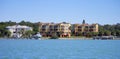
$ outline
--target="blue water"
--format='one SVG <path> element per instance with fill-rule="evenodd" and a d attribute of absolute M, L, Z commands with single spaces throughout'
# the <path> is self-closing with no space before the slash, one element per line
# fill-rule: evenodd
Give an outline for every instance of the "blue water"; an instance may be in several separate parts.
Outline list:
<path fill-rule="evenodd" d="M 120 40 L 0 40 L 0 59 L 120 59 Z"/>

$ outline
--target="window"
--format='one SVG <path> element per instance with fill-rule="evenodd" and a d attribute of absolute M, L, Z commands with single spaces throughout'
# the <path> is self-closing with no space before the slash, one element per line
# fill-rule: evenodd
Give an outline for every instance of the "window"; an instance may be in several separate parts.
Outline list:
<path fill-rule="evenodd" d="M 88 26 L 85 26 L 85 28 L 88 28 Z"/>
<path fill-rule="evenodd" d="M 78 28 L 82 28 L 82 26 L 78 26 Z"/>

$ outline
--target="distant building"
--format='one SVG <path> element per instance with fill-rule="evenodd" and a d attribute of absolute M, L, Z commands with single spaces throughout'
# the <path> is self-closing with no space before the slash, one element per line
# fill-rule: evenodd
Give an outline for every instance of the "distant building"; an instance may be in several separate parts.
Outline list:
<path fill-rule="evenodd" d="M 60 37 L 70 37 L 71 36 L 71 32 L 70 28 L 71 24 L 64 22 L 62 23 L 56 23 L 58 24 L 52 23 L 39 23 L 39 28 L 40 34 L 44 37 L 51 37 L 52 35 L 56 35 Z"/>
<path fill-rule="evenodd" d="M 15 38 L 19 37 L 18 38 L 22 36 L 24 34 L 22 33 L 26 33 L 24 32 L 30 30 L 32 31 L 32 28 L 28 26 L 15 25 L 12 26 L 8 26 L 5 28 L 11 32 L 11 37 L 17 37 Z"/>
<path fill-rule="evenodd" d="M 86 35 L 87 32 L 98 32 L 98 24 L 89 24 L 85 23 L 85 21 L 84 19 L 82 24 L 73 24 L 72 28 L 72 32 L 76 35 L 78 35 L 79 31 L 80 32 L 84 35 Z"/>

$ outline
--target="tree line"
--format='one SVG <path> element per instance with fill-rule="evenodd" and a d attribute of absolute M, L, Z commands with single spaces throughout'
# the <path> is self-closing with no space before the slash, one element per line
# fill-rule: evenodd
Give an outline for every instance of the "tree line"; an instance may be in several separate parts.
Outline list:
<path fill-rule="evenodd" d="M 11 31 L 6 30 L 6 27 L 9 26 L 16 25 L 16 24 L 29 26 L 33 28 L 33 31 L 32 32 L 28 31 L 23 35 L 25 36 L 29 35 L 28 36 L 31 34 L 34 34 L 38 32 L 39 30 L 39 24 L 38 23 L 34 23 L 26 21 L 22 21 L 18 23 L 10 21 L 6 21 L 8 22 L 0 22 L 0 37 L 9 37 L 11 33 L 9 32 Z M 111 24 L 101 25 L 99 23 L 99 32 L 91 32 L 85 33 L 88 35 L 85 35 L 89 37 L 96 36 L 107 36 L 111 35 L 116 36 L 120 36 L 120 23 L 116 23 L 118 24 L 110 25 Z M 83 36 L 81 32 L 80 33 L 79 31 L 78 36 Z M 71 34 L 72 36 L 72 33 Z"/>
<path fill-rule="evenodd" d="M 119 23 L 112 25 L 108 24 L 104 25 L 99 25 L 99 36 L 103 36 L 102 35 L 106 36 L 111 35 L 116 36 L 120 36 L 120 23 Z"/>

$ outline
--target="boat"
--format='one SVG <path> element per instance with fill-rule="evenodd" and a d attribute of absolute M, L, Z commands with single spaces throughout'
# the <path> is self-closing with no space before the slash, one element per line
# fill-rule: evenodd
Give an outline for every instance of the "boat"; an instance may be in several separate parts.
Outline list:
<path fill-rule="evenodd" d="M 38 33 L 34 35 L 30 38 L 33 39 L 40 39 L 42 37 L 40 33 Z"/>

